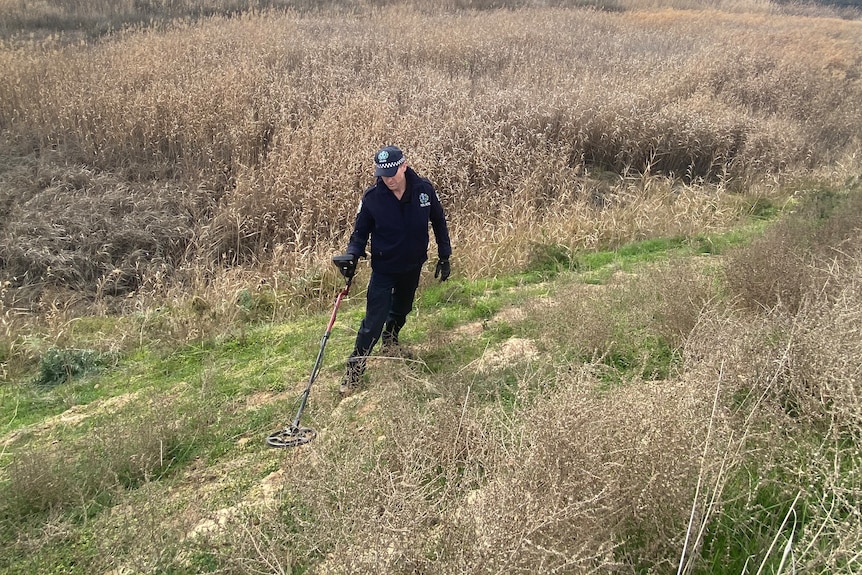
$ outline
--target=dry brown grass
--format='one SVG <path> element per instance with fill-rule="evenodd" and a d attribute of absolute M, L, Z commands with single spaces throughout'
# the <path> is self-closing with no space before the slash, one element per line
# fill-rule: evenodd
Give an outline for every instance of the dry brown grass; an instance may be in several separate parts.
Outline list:
<path fill-rule="evenodd" d="M 808 298 L 829 300 L 835 296 L 835 283 L 832 278 L 834 270 L 852 262 L 851 252 L 860 232 L 859 217 L 862 210 L 862 200 L 856 191 L 847 197 L 827 191 L 812 190 L 807 194 L 802 195 L 792 213 L 777 225 L 771 228 L 751 245 L 737 250 L 730 255 L 725 274 L 728 289 L 741 305 L 754 309 L 778 310 L 793 314 L 799 311 Z"/>
<path fill-rule="evenodd" d="M 730 500 L 712 511 L 713 521 L 739 525 L 740 530 L 751 528 L 751 517 L 763 517 L 764 503 L 786 510 L 797 495 L 806 503 L 795 505 L 793 547 L 795 568 L 821 572 L 855 572 L 859 567 L 860 529 L 859 517 L 847 503 L 860 495 L 858 476 L 860 462 L 855 449 L 859 434 L 859 384 L 858 380 L 859 342 L 848 335 L 858 328 L 859 315 L 854 293 L 858 287 L 858 268 L 853 259 L 830 268 L 829 279 L 838 289 L 829 298 L 816 288 L 809 288 L 795 314 L 781 306 L 752 318 L 748 312 L 731 311 L 705 316 L 692 334 L 686 347 L 688 369 L 698 379 L 721 373 L 730 412 L 737 421 L 738 442 L 733 452 L 745 454 L 748 462 L 741 467 L 750 502 L 741 509 Z M 756 561 L 763 560 L 764 547 L 775 533 L 761 534 L 763 545 L 757 552 Z"/>
<path fill-rule="evenodd" d="M 7 45 L 0 53 L 5 74 L 0 87 L 0 119 L 11 169 L 2 172 L 5 242 L 0 247 L 6 278 L 20 289 L 20 305 L 33 307 L 45 290 L 64 285 L 84 294 L 126 293 L 170 281 L 193 291 L 178 267 L 199 267 L 201 277 L 214 277 L 226 266 L 275 266 L 292 279 L 315 274 L 344 242 L 360 191 L 369 183 L 368 157 L 381 142 L 394 141 L 404 146 L 418 171 L 434 180 L 449 212 L 459 271 L 473 277 L 517 268 L 526 262 L 531 241 L 556 243 L 578 249 L 652 236 L 727 227 L 748 203 L 728 190 L 756 196 L 782 193 L 769 181 L 840 160 L 857 149 L 860 117 L 852 103 L 859 99 L 858 21 L 783 15 L 751 6 L 751 11 L 638 10 L 618 13 L 557 9 L 530 9 L 530 28 L 522 27 L 523 12 L 425 13 L 401 5 L 343 16 L 271 12 L 175 23 L 162 30 L 134 29 L 91 44 L 71 45 L 49 41 Z M 392 39 L 385 32 L 396 26 L 424 32 Z M 36 148 L 25 163 L 13 159 Z"/>

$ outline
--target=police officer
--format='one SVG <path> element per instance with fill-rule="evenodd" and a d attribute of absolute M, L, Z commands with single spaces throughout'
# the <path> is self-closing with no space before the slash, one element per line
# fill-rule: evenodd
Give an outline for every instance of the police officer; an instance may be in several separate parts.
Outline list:
<path fill-rule="evenodd" d="M 450 275 L 451 246 L 445 214 L 431 182 L 419 176 L 408 164 L 402 151 L 397 146 L 385 146 L 374 155 L 376 183 L 364 191 L 346 253 L 352 256 L 351 270 L 355 270 L 357 259 L 366 256 L 366 246 L 370 238 L 370 252 L 371 274 L 367 292 L 366 312 L 358 330 L 353 351 L 347 361 L 346 373 L 339 391 L 344 396 L 359 386 L 366 367 L 366 360 L 380 337 L 385 351 L 397 349 L 399 334 L 413 305 L 422 267 L 426 260 L 429 241 L 429 223 L 434 232 L 438 254 L 435 277 L 444 282 Z"/>

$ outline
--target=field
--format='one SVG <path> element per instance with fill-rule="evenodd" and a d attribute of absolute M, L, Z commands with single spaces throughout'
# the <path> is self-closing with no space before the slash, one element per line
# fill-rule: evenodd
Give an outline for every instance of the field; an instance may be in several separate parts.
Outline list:
<path fill-rule="evenodd" d="M 447 2 L 172 0 L 0 0 L 0 500 L 0 572 L 7 573 L 812 573 L 862 573 L 862 462 L 860 217 L 862 213 L 862 21 L 858 7 L 746 0 L 451 1 Z M 448 215 L 453 244 L 453 278 L 440 285 L 426 272 L 404 337 L 419 359 L 375 356 L 362 393 L 340 401 L 335 391 L 363 309 L 367 263 L 342 308 L 304 419 L 319 435 L 301 449 L 266 450 L 262 438 L 292 420 L 341 280 L 329 259 L 345 246 L 361 194 L 371 182 L 371 154 L 384 143 L 398 143 L 417 172 L 434 182 Z"/>

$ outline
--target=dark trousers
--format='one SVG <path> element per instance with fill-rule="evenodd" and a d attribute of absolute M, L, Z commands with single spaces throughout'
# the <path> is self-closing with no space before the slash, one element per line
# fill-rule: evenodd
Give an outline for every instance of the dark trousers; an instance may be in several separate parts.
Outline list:
<path fill-rule="evenodd" d="M 397 334 L 406 322 L 406 316 L 411 312 L 422 269 L 421 266 L 405 273 L 387 274 L 372 271 L 367 293 L 366 313 L 358 331 L 352 356 L 368 356 L 384 330 Z"/>

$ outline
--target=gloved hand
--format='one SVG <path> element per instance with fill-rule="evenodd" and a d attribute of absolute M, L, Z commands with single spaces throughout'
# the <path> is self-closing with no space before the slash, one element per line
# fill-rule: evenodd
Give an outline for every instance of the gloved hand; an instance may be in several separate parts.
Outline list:
<path fill-rule="evenodd" d="M 333 262 L 338 268 L 340 272 L 345 278 L 350 279 L 354 277 L 358 258 L 355 254 L 345 254 L 341 255 L 333 256 Z"/>
<path fill-rule="evenodd" d="M 442 259 L 437 262 L 434 278 L 439 278 L 441 282 L 445 281 L 449 278 L 451 271 L 451 267 L 450 263 L 448 259 Z"/>

